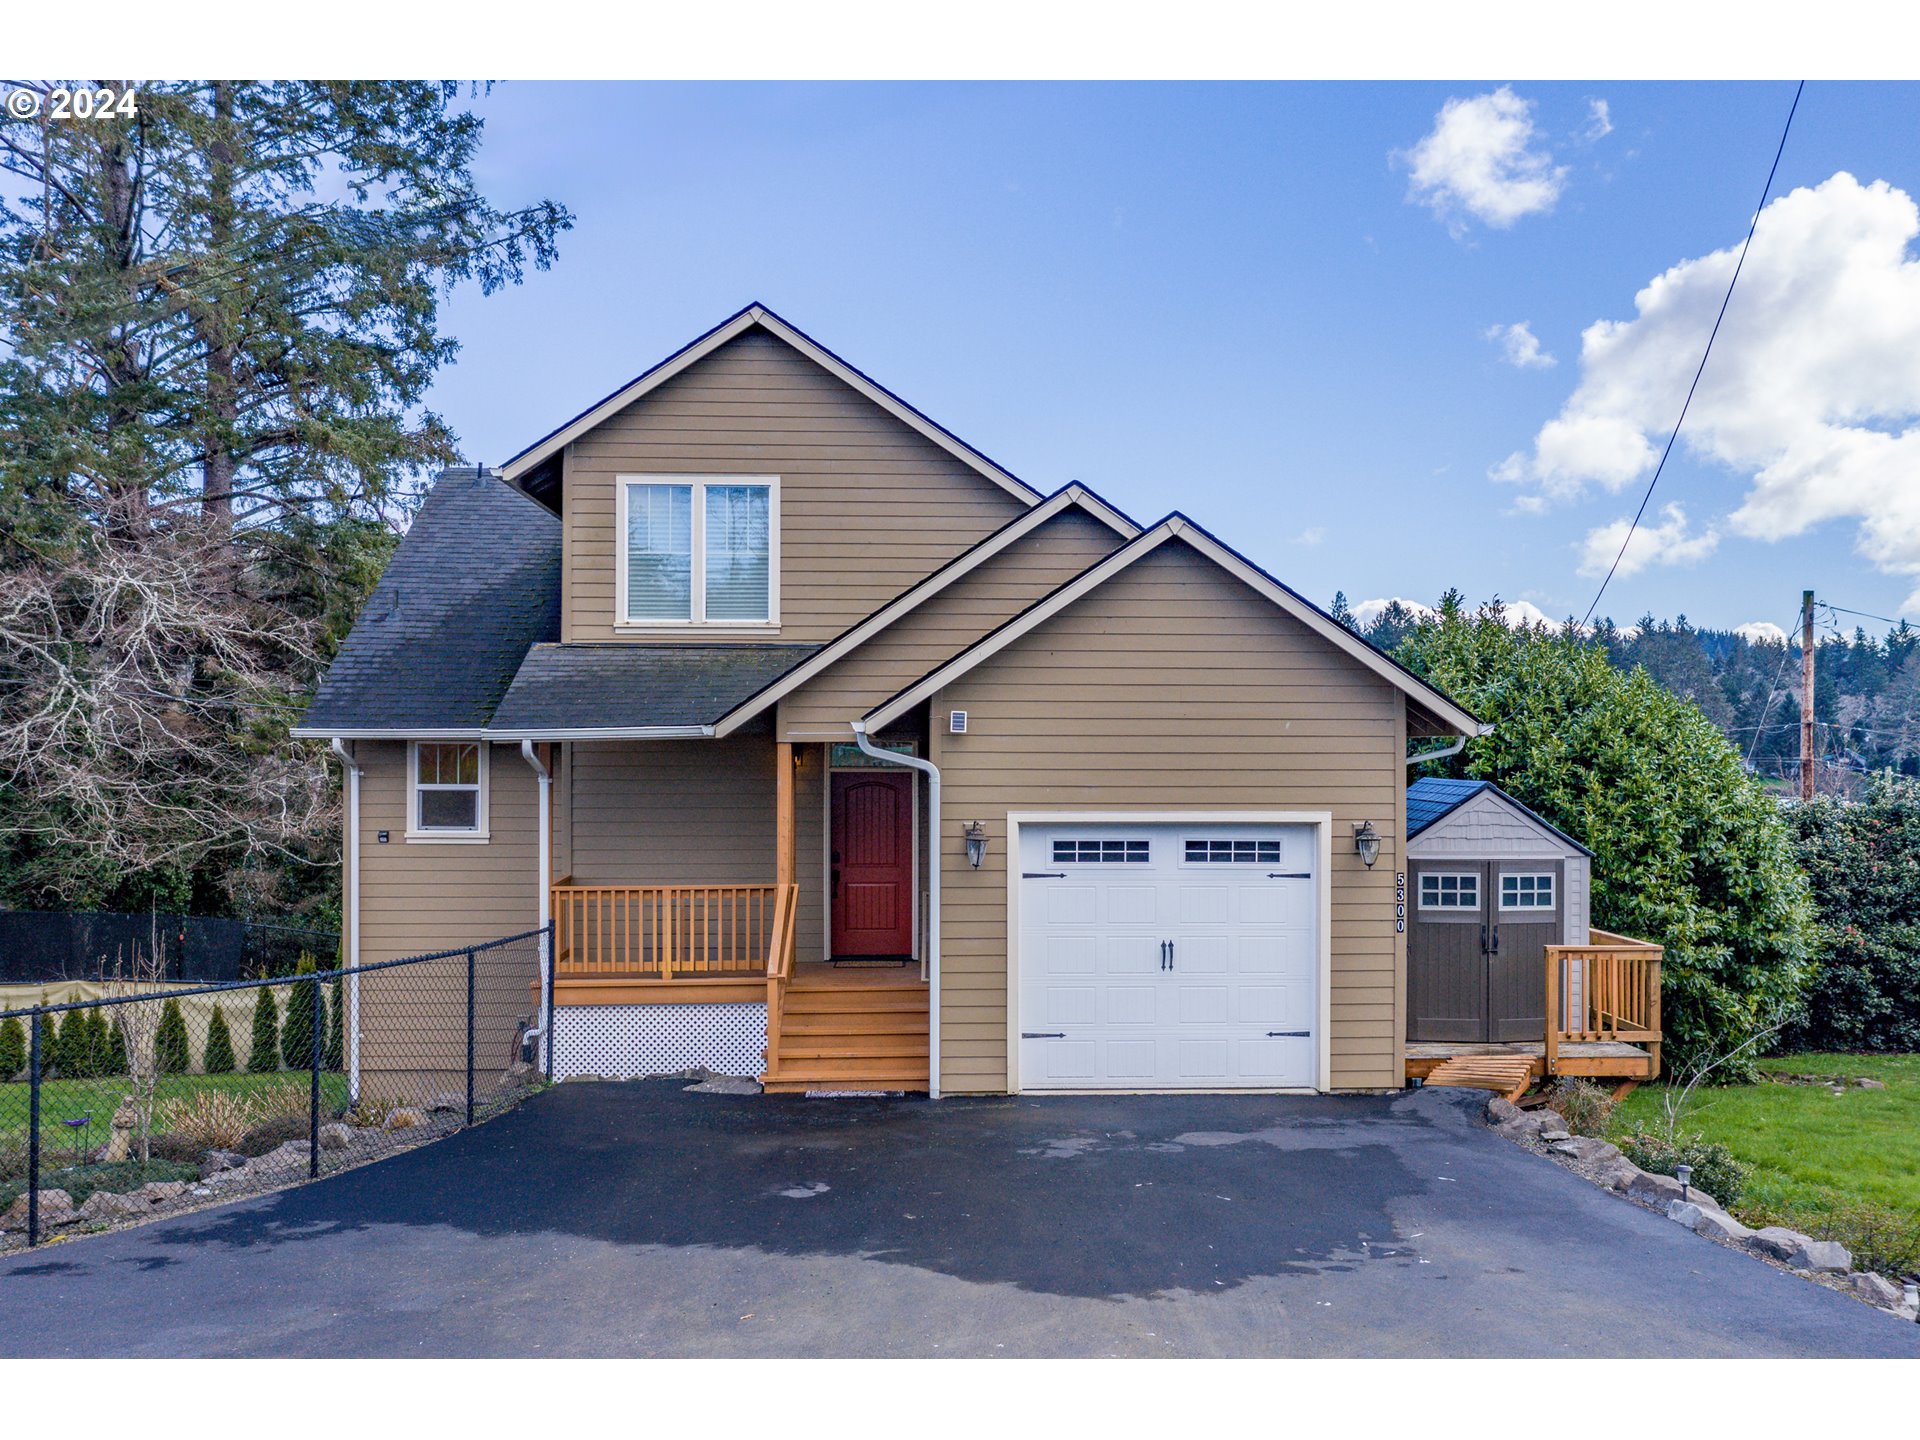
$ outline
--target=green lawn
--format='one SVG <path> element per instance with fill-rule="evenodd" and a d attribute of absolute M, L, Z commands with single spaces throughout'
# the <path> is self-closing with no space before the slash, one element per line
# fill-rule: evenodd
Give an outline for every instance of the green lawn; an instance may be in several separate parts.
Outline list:
<path fill-rule="evenodd" d="M 1733 1208 L 1743 1219 L 1788 1223 L 1817 1234 L 1822 1219 L 1859 1206 L 1887 1207 L 1920 1233 L 1920 1055 L 1885 1056 L 1807 1054 L 1763 1060 L 1762 1071 L 1848 1078 L 1866 1076 L 1885 1082 L 1885 1090 L 1847 1089 L 1837 1096 L 1824 1086 L 1771 1083 L 1695 1089 L 1678 1129 L 1721 1143 L 1755 1169 L 1745 1196 Z M 1664 1086 L 1637 1089 L 1617 1109 L 1612 1120 L 1616 1136 L 1638 1124 L 1652 1130 L 1662 1127 Z M 1838 1221 L 1834 1238 L 1850 1238 Z"/>
<path fill-rule="evenodd" d="M 41 1141 L 44 1163 L 68 1163 L 75 1152 L 107 1143 L 114 1111 L 129 1089 L 129 1082 L 122 1077 L 81 1080 L 53 1080 L 43 1083 L 41 1094 Z M 291 1087 L 306 1095 L 309 1084 L 308 1072 L 288 1072 L 254 1074 L 165 1076 L 158 1085 L 156 1104 L 207 1089 L 250 1095 L 270 1086 Z M 0 1147 L 25 1147 L 29 1120 L 29 1085 L 24 1082 L 0 1084 Z M 323 1109 L 335 1113 L 349 1103 L 346 1076 L 327 1072 L 321 1076 Z M 63 1122 L 80 1120 L 84 1115 L 87 1124 L 70 1126 Z"/>

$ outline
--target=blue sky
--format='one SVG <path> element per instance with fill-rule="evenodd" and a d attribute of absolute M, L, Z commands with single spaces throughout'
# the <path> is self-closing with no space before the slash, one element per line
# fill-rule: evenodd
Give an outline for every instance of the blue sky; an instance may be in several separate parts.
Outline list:
<path fill-rule="evenodd" d="M 505 85 L 486 97 L 481 182 L 500 204 L 552 195 L 578 214 L 555 269 L 494 298 L 458 291 L 443 318 L 465 348 L 431 396 L 474 458 L 494 464 L 750 300 L 761 299 L 1043 491 L 1080 479 L 1144 520 L 1180 507 L 1312 598 L 1436 597 L 1447 585 L 1578 615 L 1593 597 L 1589 535 L 1633 512 L 1646 470 L 1534 447 L 1540 428 L 1563 412 L 1636 425 L 1657 450 L 1678 407 L 1725 280 L 1708 264 L 1595 371 L 1592 400 L 1569 405 L 1583 379 L 1581 332 L 1598 320 L 1633 321 L 1636 293 L 1669 267 L 1739 244 L 1793 95 L 1791 84 L 1538 84 L 1458 83 L 1203 85 Z M 1789 620 L 1804 586 L 1857 610 L 1912 614 L 1920 515 L 1887 513 L 1920 397 L 1898 360 L 1920 313 L 1899 231 L 1905 194 L 1920 191 L 1920 86 L 1811 84 L 1802 104 L 1774 192 L 1821 186 L 1773 250 L 1788 271 L 1741 282 L 1708 378 L 1725 366 L 1723 392 L 1696 411 L 1713 452 L 1677 451 L 1648 514 L 1661 550 L 1612 583 L 1602 614 L 1687 614 L 1702 625 Z M 1449 99 L 1467 101 L 1451 140 L 1508 147 L 1492 201 L 1457 177 L 1412 194 L 1419 147 Z M 1894 249 L 1855 263 L 1851 305 L 1821 301 L 1824 245 L 1873 204 Z M 1815 457 L 1844 420 L 1845 438 L 1874 450 L 1830 486 Z M 1522 323 L 1555 364 L 1516 368 L 1491 328 Z M 1771 501 L 1754 512 L 1755 474 L 1783 456 Z M 1791 392 L 1752 415 L 1766 389 L 1744 362 Z M 1841 170 L 1900 194 L 1829 185 Z M 1816 393 L 1797 429 L 1771 419 Z M 1467 121 L 1510 122 L 1490 142 Z M 1768 213 L 1750 267 L 1768 246 Z"/>

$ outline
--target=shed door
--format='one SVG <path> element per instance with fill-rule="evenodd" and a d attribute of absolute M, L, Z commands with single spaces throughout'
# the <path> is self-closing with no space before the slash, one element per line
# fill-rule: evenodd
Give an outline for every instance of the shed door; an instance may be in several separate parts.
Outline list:
<path fill-rule="evenodd" d="M 1432 1042 L 1485 1042 L 1488 1038 L 1488 936 L 1486 906 L 1490 866 L 1478 861 L 1430 861 L 1411 864 L 1412 893 L 1408 951 L 1409 1040 Z"/>
<path fill-rule="evenodd" d="M 1019 856 L 1019 1082 L 1022 1089 L 1141 1089 L 1312 1088 L 1317 1078 L 1318 953 L 1314 830 L 1302 825 L 1174 824 L 1143 817 L 1138 825 L 1030 824 L 1021 828 Z"/>
<path fill-rule="evenodd" d="M 1502 861 L 1493 863 L 1487 901 L 1491 952 L 1488 959 L 1489 1035 L 1491 1041 L 1536 1041 L 1544 1039 L 1546 1003 L 1545 948 L 1562 942 L 1564 865 L 1561 861 Z"/>

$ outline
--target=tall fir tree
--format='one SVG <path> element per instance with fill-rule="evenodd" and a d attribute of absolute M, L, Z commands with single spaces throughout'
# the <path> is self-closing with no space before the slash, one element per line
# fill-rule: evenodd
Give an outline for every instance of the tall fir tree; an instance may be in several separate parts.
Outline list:
<path fill-rule="evenodd" d="M 118 1017 L 110 1023 L 105 1074 L 116 1077 L 129 1075 L 131 1069 L 125 1029 Z"/>
<path fill-rule="evenodd" d="M 216 1002 L 212 1006 L 202 1063 L 203 1072 L 210 1075 L 221 1075 L 234 1073 L 237 1063 L 229 1027 L 220 1003 Z"/>
<path fill-rule="evenodd" d="M 9 1017 L 0 1023 L 0 1083 L 12 1080 L 27 1068 L 27 1033 L 19 1017 Z"/>
<path fill-rule="evenodd" d="M 312 1063 L 312 1051 L 316 1021 L 316 992 L 319 987 L 316 982 L 301 981 L 285 987 L 286 995 L 285 1015 L 281 1035 L 281 1052 L 283 1061 L 288 1069 L 308 1069 Z M 302 954 L 296 968 L 295 975 L 308 976 L 315 974 L 315 962 L 311 956 Z"/>
<path fill-rule="evenodd" d="M 156 1067 L 160 1074 L 181 1075 L 190 1072 L 192 1062 L 189 1033 L 177 999 L 167 999 L 163 1006 L 160 1020 L 156 1028 L 154 1040 Z"/>
<path fill-rule="evenodd" d="M 279 1044 L 277 1007 L 272 986 L 261 986 L 257 992 L 251 1027 L 247 1070 L 251 1073 L 267 1073 L 279 1069 Z"/>

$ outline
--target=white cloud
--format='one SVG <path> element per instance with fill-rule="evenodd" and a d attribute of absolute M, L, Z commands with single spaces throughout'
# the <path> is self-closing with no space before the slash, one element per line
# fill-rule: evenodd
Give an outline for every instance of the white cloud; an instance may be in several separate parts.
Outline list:
<path fill-rule="evenodd" d="M 1589 100 L 1589 122 L 1581 137 L 1586 143 L 1594 143 L 1611 133 L 1614 128 L 1610 115 L 1610 108 L 1608 100 L 1595 98 Z"/>
<path fill-rule="evenodd" d="M 1313 526 L 1304 529 L 1292 537 L 1292 544 L 1304 546 L 1317 546 L 1323 542 L 1327 533 L 1326 526 Z"/>
<path fill-rule="evenodd" d="M 1735 628 L 1735 633 L 1753 644 L 1783 644 L 1788 640 L 1787 632 L 1774 622 L 1749 622 Z"/>
<path fill-rule="evenodd" d="M 1525 216 L 1551 209 L 1565 185 L 1566 168 L 1554 166 L 1551 153 L 1533 145 L 1538 135 L 1532 119 L 1532 104 L 1504 86 L 1490 93 L 1466 99 L 1449 98 L 1438 113 L 1432 130 L 1411 149 L 1395 155 L 1410 171 L 1409 200 L 1429 205 L 1458 234 L 1467 216 L 1495 228 L 1507 228 Z"/>
<path fill-rule="evenodd" d="M 1550 368 L 1557 364 L 1556 357 L 1542 349 L 1539 339 L 1531 332 L 1529 321 L 1522 321 L 1508 325 L 1495 325 L 1484 331 L 1484 338 L 1500 345 L 1504 362 L 1521 369 L 1539 369 Z"/>
<path fill-rule="evenodd" d="M 1771 541 L 1797 536 L 1825 521 L 1854 520 L 1858 551 L 1883 572 L 1909 577 L 1917 587 L 1906 606 L 1920 606 L 1920 263 L 1910 249 L 1920 230 L 1920 209 L 1908 194 L 1883 182 L 1864 184 L 1842 171 L 1816 187 L 1798 189 L 1768 205 L 1682 434 L 1684 447 L 1741 477 L 1748 488 L 1726 524 L 1739 535 Z M 1532 449 L 1493 468 L 1494 478 L 1531 483 L 1546 499 L 1571 500 L 1592 484 L 1615 493 L 1646 478 L 1677 415 L 1737 259 L 1737 245 L 1671 267 L 1638 292 L 1634 319 L 1598 321 L 1583 333 L 1580 382 L 1557 416 L 1540 429 Z"/>
<path fill-rule="evenodd" d="M 1588 533 L 1582 546 L 1581 573 L 1592 576 L 1604 576 L 1619 556 L 1617 575 L 1624 578 L 1655 564 L 1670 565 L 1697 563 L 1714 552 L 1720 540 L 1719 532 L 1711 527 L 1699 533 L 1692 532 L 1682 506 L 1670 504 L 1663 508 L 1661 523 L 1650 523 L 1645 519 L 1629 534 L 1630 519 L 1624 517 Z"/>
<path fill-rule="evenodd" d="M 1351 612 L 1359 626 L 1364 629 L 1373 624 L 1391 604 L 1397 603 L 1418 617 L 1431 617 L 1438 614 L 1434 607 L 1419 602 L 1396 597 L 1395 599 L 1381 598 L 1370 599 L 1351 605 Z M 1525 600 L 1502 601 L 1505 621 L 1515 627 L 1543 623 L 1556 628 L 1563 622 L 1548 615 L 1537 606 Z"/>

